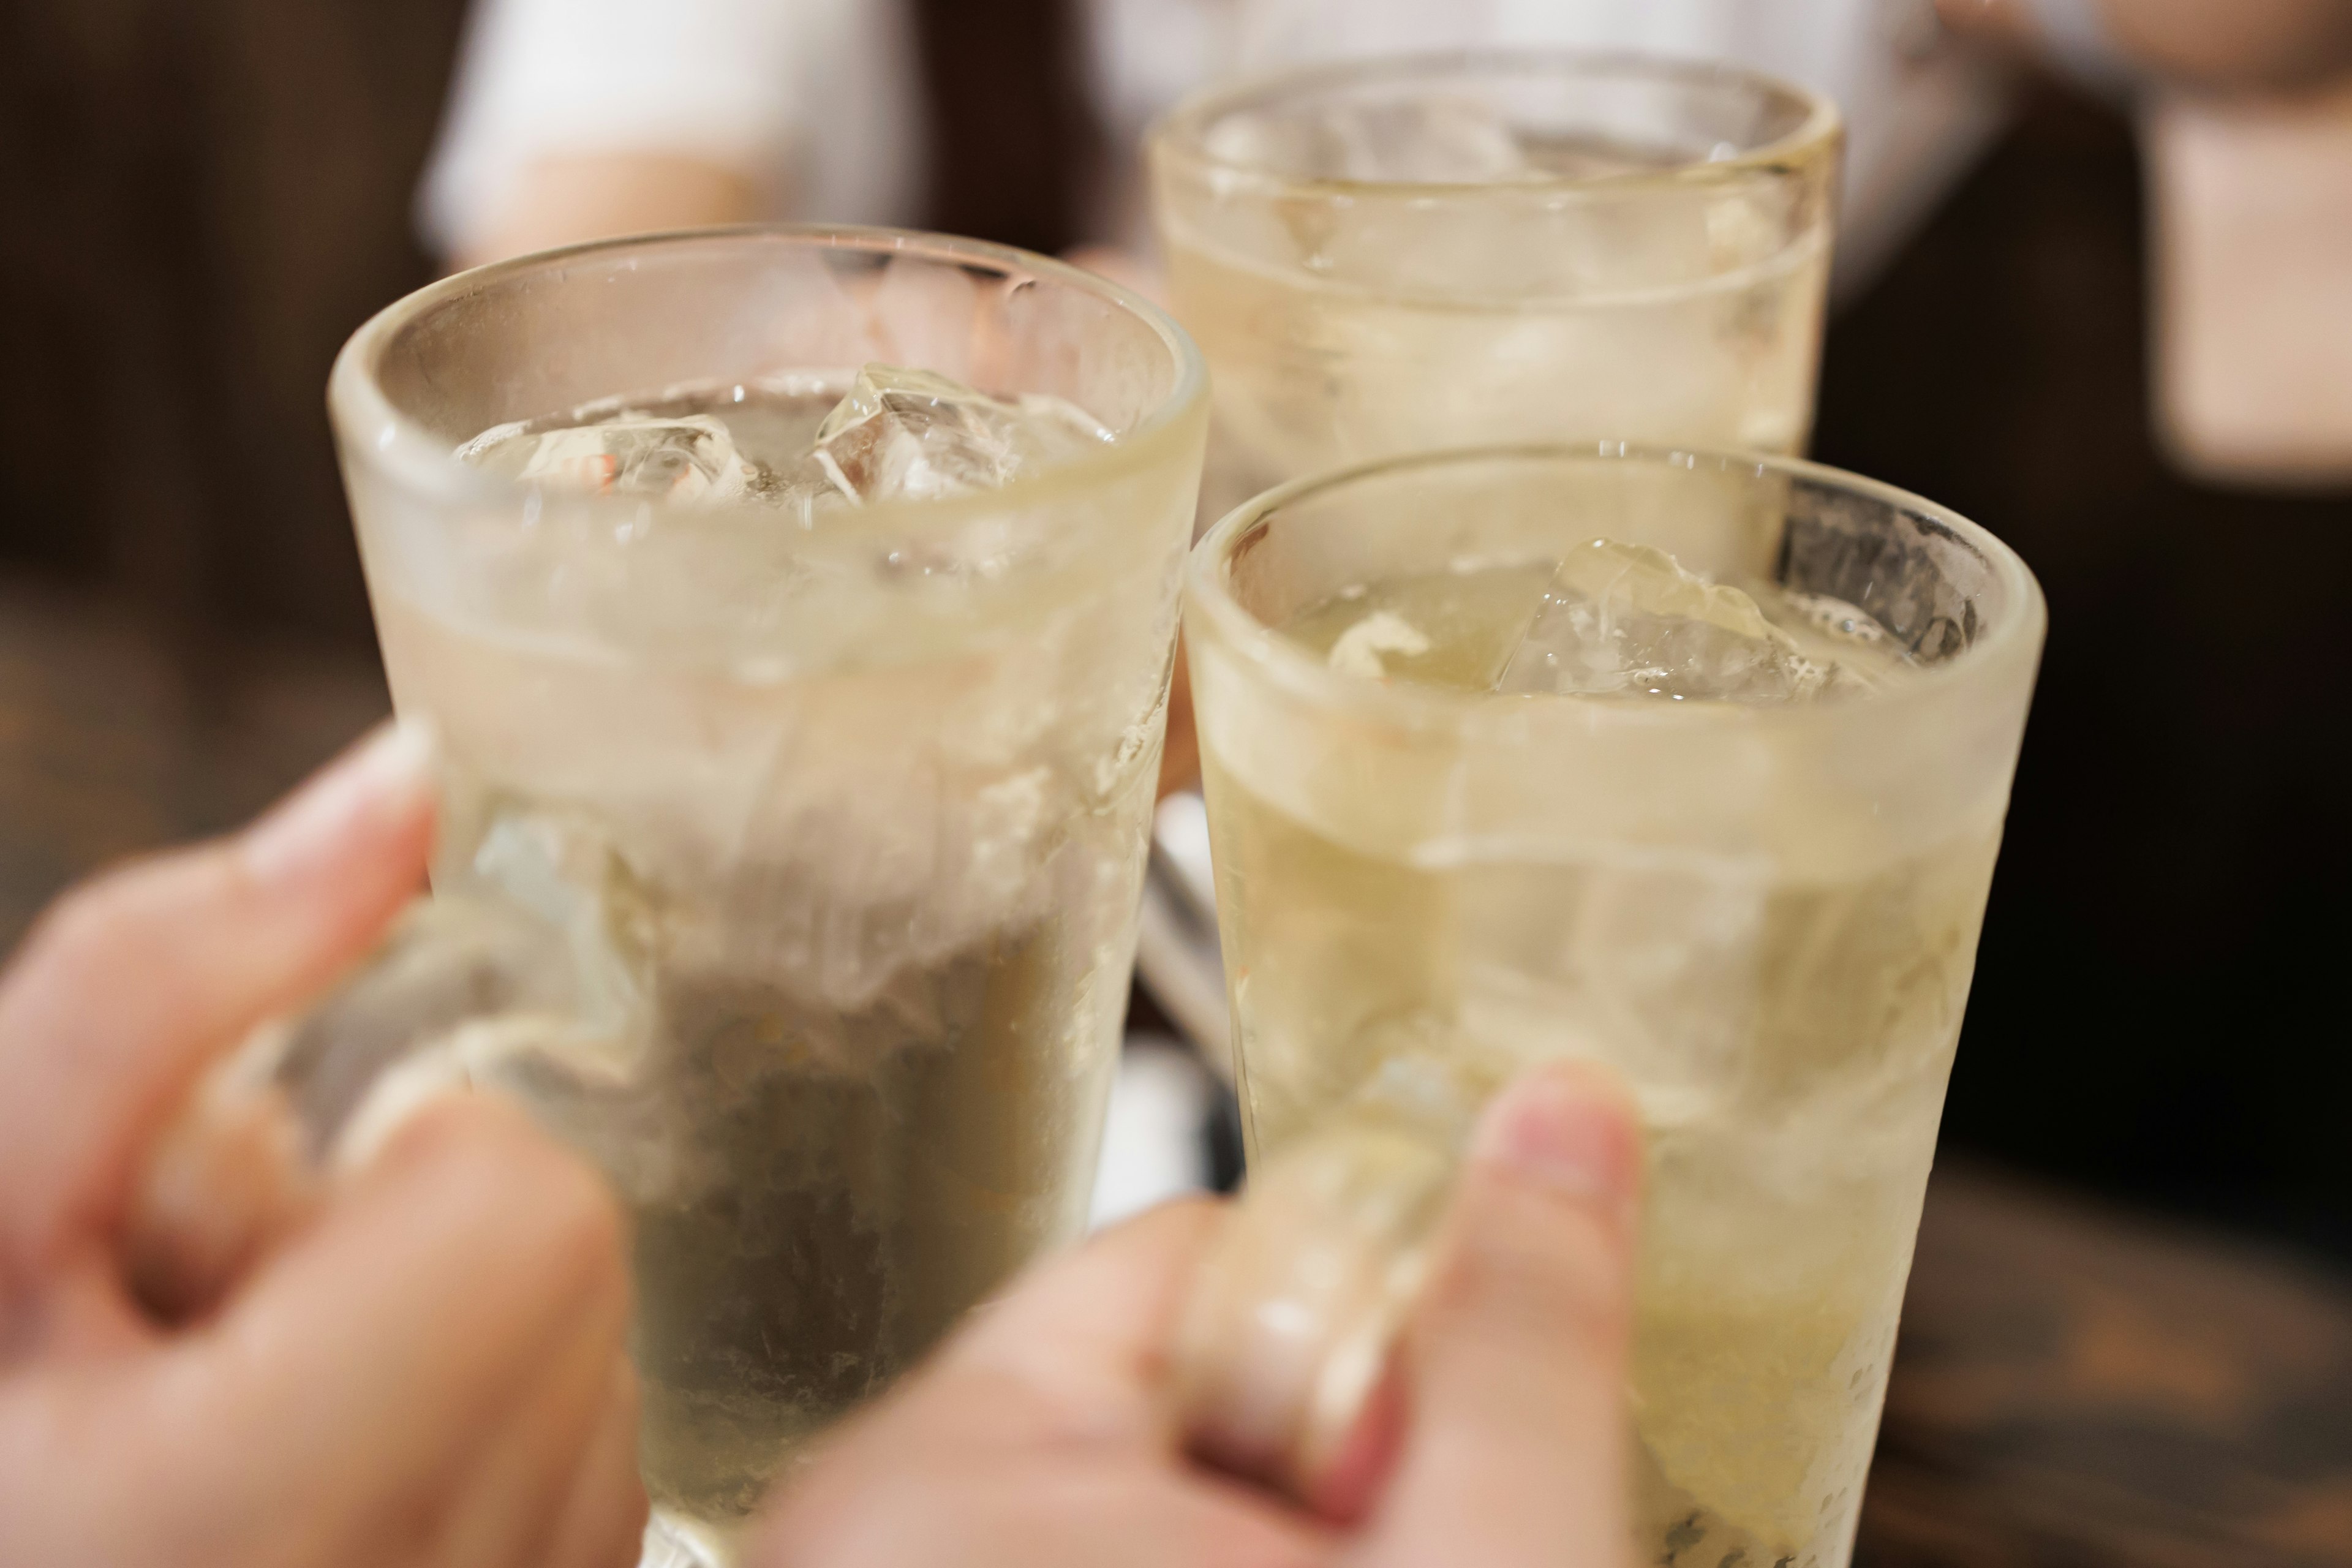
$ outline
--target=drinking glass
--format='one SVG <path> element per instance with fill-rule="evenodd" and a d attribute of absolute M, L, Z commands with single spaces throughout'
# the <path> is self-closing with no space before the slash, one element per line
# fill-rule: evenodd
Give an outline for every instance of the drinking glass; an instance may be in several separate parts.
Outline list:
<path fill-rule="evenodd" d="M 1621 1074 L 1643 1121 L 1647 1160 L 1632 1371 L 1639 1560 L 1841 1568 L 1850 1553 L 1927 1177 L 2045 626 L 2041 592 L 2018 556 L 1977 524 L 1893 488 L 1793 460 L 1604 446 L 1488 448 L 1386 460 L 1281 488 L 1229 515 L 1198 545 L 1187 578 L 1187 625 L 1253 1190 L 1192 1308 L 1182 1363 L 1193 1435 L 1212 1453 L 1310 1491 L 1380 1374 L 1421 1276 L 1460 1144 L 1484 1100 L 1529 1063 L 1579 1058 Z"/>
<path fill-rule="evenodd" d="M 633 1213 L 644 1473 L 657 1511 L 650 1545 L 687 1562 L 723 1557 L 726 1533 L 803 1439 L 886 1384 L 1027 1260 L 1081 1230 L 1123 1018 L 1175 626 L 1206 419 L 1204 370 L 1184 333 L 1135 296 L 1050 259 L 975 242 L 877 230 L 783 228 L 635 238 L 534 257 L 446 279 L 390 308 L 359 331 L 334 368 L 330 398 L 394 703 L 438 732 L 447 794 L 435 887 L 530 901 L 637 993 L 649 1022 L 620 1059 L 541 1064 L 521 1086 L 540 1111 L 600 1162 Z M 923 368 L 994 395 L 1082 409 L 1106 435 L 994 487 L 905 495 L 812 515 L 743 494 L 725 500 L 672 494 L 536 482 L 453 458 L 485 431 L 620 398 L 698 409 L 748 449 L 793 386 L 826 406 L 869 361 Z"/>
<path fill-rule="evenodd" d="M 1734 68 L 1631 56 L 1523 51 L 1389 58 L 1308 68 L 1211 90 L 1171 113 L 1149 142 L 1153 196 L 1176 314 L 1200 342 L 1214 375 L 1215 427 L 1203 514 L 1213 519 L 1257 491 L 1312 472 L 1410 451 L 1524 440 L 1609 439 L 1798 453 L 1811 426 L 1843 128 L 1833 104 L 1801 88 Z"/>

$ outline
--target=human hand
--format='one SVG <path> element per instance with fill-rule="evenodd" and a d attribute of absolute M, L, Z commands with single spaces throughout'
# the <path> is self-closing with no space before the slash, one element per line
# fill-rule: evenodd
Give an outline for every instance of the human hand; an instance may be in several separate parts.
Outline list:
<path fill-rule="evenodd" d="M 1461 1177 L 1433 1273 L 1391 1385 L 1350 1442 L 1326 1492 L 1336 1524 L 1189 1461 L 1170 1413 L 1170 1354 L 1192 1274 L 1223 1215 L 1213 1204 L 1164 1207 L 1051 1266 L 990 1309 L 886 1403 L 853 1425 L 776 1500 L 746 1558 L 756 1568 L 1097 1567 L 1365 1568 L 1475 1562 L 1484 1568 L 1619 1568 L 1629 1561 L 1623 1400 L 1638 1156 L 1631 1113 L 1586 1072 L 1556 1067 L 1531 1077 L 1488 1109 Z"/>
<path fill-rule="evenodd" d="M 368 1164 L 307 1192 L 288 1189 L 257 1142 L 246 1185 L 268 1225 L 210 1301 L 181 1319 L 142 1302 L 131 1277 L 128 1232 L 156 1143 L 206 1068 L 259 1021 L 311 997 L 371 945 L 420 884 L 434 824 L 424 747 L 396 731 L 362 746 L 242 836 L 111 873 L 67 896 L 36 929 L 0 983 L 0 1563 L 92 1563 L 117 1568 L 416 1568 L 522 1563 L 575 1568 L 635 1563 L 646 1510 L 635 1468 L 635 1387 L 622 1351 L 629 1302 L 616 1212 L 600 1183 L 508 1109 L 486 1100 L 438 1101 L 401 1124 Z"/>

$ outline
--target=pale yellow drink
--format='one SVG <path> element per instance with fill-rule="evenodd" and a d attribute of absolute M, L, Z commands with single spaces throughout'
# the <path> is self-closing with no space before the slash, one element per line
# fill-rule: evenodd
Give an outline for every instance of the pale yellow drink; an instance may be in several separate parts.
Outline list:
<path fill-rule="evenodd" d="M 1115 628 L 1095 616 L 1042 615 L 1023 637 L 974 657 L 808 679 L 616 668 L 573 650 L 521 646 L 379 594 L 378 616 L 393 691 L 435 717 L 455 786 L 438 884 L 470 888 L 485 816 L 567 834 L 572 858 L 594 858 L 601 932 L 643 955 L 656 1016 L 643 1051 L 618 1074 L 541 1073 L 520 1091 L 604 1166 L 633 1214 L 645 1481 L 656 1502 L 688 1519 L 723 1522 L 748 1512 L 796 1447 L 888 1383 L 1025 1262 L 1082 1232 L 1126 1000 L 1125 975 L 1158 749 L 1129 739 L 1157 710 L 1158 669 L 1143 663 L 1123 694 L 1051 710 L 1055 726 L 1012 711 L 1083 687 L 1150 625 Z M 975 738 L 992 724 L 1023 738 L 1003 751 Z"/>
<path fill-rule="evenodd" d="M 1433 447 L 1570 437 L 1798 452 L 1811 423 L 1830 255 L 1839 134 L 1835 110 L 1799 89 L 1724 69 L 1621 58 L 1528 53 L 1387 60 L 1305 71 L 1208 93 L 1159 127 L 1151 144 L 1155 208 L 1177 313 L 1200 342 L 1215 375 L 1216 433 L 1204 510 L 1213 517 L 1262 488 L 1345 464 Z"/>
<path fill-rule="evenodd" d="M 1528 1062 L 1572 1055 L 1621 1070 L 1643 1109 L 1649 1154 L 1633 1383 L 1639 1559 L 1837 1568 L 1849 1552 L 2042 628 L 2039 599 L 2021 564 L 1983 531 L 1916 500 L 1816 469 L 1526 453 L 1418 462 L 1301 488 L 1229 519 L 1195 556 L 1191 626 L 1221 911 L 1253 1168 L 1319 1140 L 1325 1160 L 1346 1162 L 1351 1126 L 1393 1128 L 1401 1091 L 1444 1142 L 1491 1089 Z M 1555 668 L 1595 650 L 1563 627 L 1560 586 L 1581 562 L 1606 562 L 1613 643 L 1580 675 Z M 1660 547 L 1748 599 L 1663 575 L 1666 557 L 1591 543 L 1599 538 Z M 1611 659 L 1664 626 L 1669 668 Z"/>
<path fill-rule="evenodd" d="M 1109 286 L 1044 258 L 969 242 L 866 231 L 784 230 L 622 241 L 458 277 L 391 309 L 355 338 L 335 373 L 333 407 L 395 706 L 434 724 L 448 774 L 436 885 L 519 903 L 554 926 L 628 1004 L 614 1052 L 506 1063 L 498 1078 L 602 1165 L 634 1214 L 644 1476 L 656 1507 L 648 1563 L 724 1561 L 728 1534 L 807 1437 L 877 1391 L 1022 1266 L 1082 1228 L 1122 1018 L 1206 401 L 1198 359 L 1172 322 Z"/>

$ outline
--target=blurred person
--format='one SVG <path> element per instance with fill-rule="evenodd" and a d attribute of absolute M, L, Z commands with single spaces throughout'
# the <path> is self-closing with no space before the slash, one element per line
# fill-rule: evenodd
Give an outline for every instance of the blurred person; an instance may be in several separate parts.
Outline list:
<path fill-rule="evenodd" d="M 2352 485 L 2223 484 L 2184 472 L 2147 415 L 2163 352 L 2161 230 L 2168 197 L 2151 151 L 2125 113 L 2046 77 L 2022 86 L 2018 127 L 1829 335 L 1815 450 L 1823 461 L 1929 495 L 1990 526 L 2031 562 L 2049 597 L 2053 625 L 1947 1107 L 1943 1145 L 2138 1207 L 2352 1260 L 2352 1173 L 2336 1152 L 2352 1068 L 2314 1019 L 2340 1008 L 2336 955 L 2352 934 L 2340 891 L 2352 874 L 2352 836 L 2336 800 L 2347 757 L 2337 674 L 2352 621 L 2340 584 L 2352 574 Z M 2340 271 L 2297 330 L 2323 342 L 2352 303 Z M 2257 269 L 2242 306 L 2263 309 L 2269 293 Z"/>
<path fill-rule="evenodd" d="M 434 823 L 426 749 L 407 731 L 377 736 L 239 837 L 114 872 L 62 900 L 0 976 L 0 1563 L 100 1562 L 111 1568 L 622 1567 L 636 1561 L 646 1503 L 635 1474 L 635 1386 L 622 1348 L 629 1306 L 619 1214 L 596 1177 L 490 1098 L 443 1097 L 399 1121 L 366 1162 L 309 1194 L 282 1143 L 257 1134 L 205 1150 L 199 1207 L 157 1186 L 191 1092 L 207 1068 L 259 1022 L 301 1004 L 366 951 L 421 884 Z M 1625 1558 L 1623 1399 L 1639 1150 L 1628 1108 L 1583 1068 L 1552 1068 L 1507 1093 L 1481 1123 L 1391 1396 L 1377 1403 L 1309 1512 L 1192 1466 L 1170 1422 L 1167 1382 L 1177 1310 L 1219 1214 L 1206 1203 L 1164 1208 L 1045 1268 L 977 1319 L 891 1399 L 842 1433 L 773 1506 L 754 1561 L 814 1568 L 960 1563 L 1415 1564 L 1466 1552 L 1483 1563 L 1622 1568 Z M 156 1215 L 214 1236 L 168 1237 L 221 1268 L 164 1280 L 152 1266 Z"/>
<path fill-rule="evenodd" d="M 439 147 L 419 200 L 427 237 L 459 265 L 625 232 L 780 217 L 960 226 L 955 185 L 998 163 L 1032 159 L 1031 184 L 1072 179 L 1101 126 L 1117 150 L 1086 214 L 1035 232 L 988 235 L 1050 248 L 1085 238 L 1078 260 L 1154 293 L 1132 153 L 1150 121 L 1208 79 L 1285 60 L 1463 44 L 1625 48 L 1739 63 L 1803 81 L 1840 101 L 1850 128 L 1835 287 L 1849 299 L 1898 250 L 2003 123 L 2005 84 L 1974 38 L 2039 53 L 2083 79 L 2107 84 L 2146 77 L 2205 88 L 2272 92 L 2352 67 L 2352 0 L 2261 0 L 2240 24 L 2185 0 L 478 0 Z M 2268 98 L 2232 145 L 2232 110 L 2174 97 L 2150 118 L 2160 193 L 2158 421 L 2184 466 L 2239 480 L 2324 479 L 2352 467 L 2352 312 L 2339 306 L 2336 283 L 2352 265 L 2352 94 L 2323 107 L 2318 138 L 2283 132 Z M 1162 789 L 1187 784 L 1198 771 L 1185 670 L 1179 661 Z M 926 135 L 925 116 L 977 92 L 983 123 Z M 947 33 L 977 28 L 995 51 L 949 56 Z"/>
<path fill-rule="evenodd" d="M 1088 157 L 1097 131 L 1109 145 L 1072 235 L 987 234 L 1035 247 L 1079 238 L 1139 251 L 1150 248 L 1134 156 L 1147 124 L 1190 90 L 1234 71 L 1351 55 L 1464 46 L 1577 47 L 1728 60 L 1799 80 L 1837 99 L 1850 131 L 1843 265 L 1849 286 L 1894 247 L 2001 123 L 2001 81 L 1979 58 L 1948 45 L 1924 0 L 479 0 L 420 213 L 429 238 L 456 262 L 473 263 L 561 242 L 653 227 L 766 218 L 955 226 L 954 189 L 985 157 Z M 985 95 L 994 117 L 949 138 L 923 132 L 946 88 Z M 942 60 L 941 34 L 961 27 L 999 34 L 1025 20 L 1018 54 L 964 51 Z M 1085 124 L 1061 108 L 1058 149 L 1023 126 L 1022 95 L 1053 101 L 1075 90 Z M 1013 73 L 1010 94 L 958 81 L 993 71 Z M 958 149 L 976 136 L 984 145 L 969 160 Z"/>
<path fill-rule="evenodd" d="M 2252 0 L 2225 6 L 2200 0 L 1937 0 L 1953 25 L 2052 55 L 2081 79 L 2113 94 L 2137 97 L 2154 210 L 2150 249 L 2157 283 L 2152 400 L 2158 430 L 2175 461 L 2193 474 L 2227 482 L 2312 487 L 2352 480 L 2352 0 Z"/>
<path fill-rule="evenodd" d="M 1806 82 L 1840 101 L 1850 130 L 1837 288 L 1848 294 L 1890 255 L 2001 125 L 2003 84 L 1984 60 L 1946 40 L 1925 0 L 476 0 L 438 149 L 419 197 L 426 237 L 456 266 L 628 232 L 777 218 L 931 226 L 1055 250 L 1081 241 L 1074 258 L 1155 295 L 1138 153 L 1147 124 L 1194 88 L 1234 71 L 1354 54 L 1473 45 L 1633 49 L 1744 64 Z M 1198 776 L 1187 668 L 1178 660 L 1161 775 L 1163 794 Z M 1060 211 L 1038 191 L 1086 185 L 1081 211 Z M 1015 191 L 974 204 L 963 186 L 1008 177 Z M 950 112 L 965 123 L 926 124 Z"/>
<path fill-rule="evenodd" d="M 971 99 L 971 78 L 1010 72 L 1059 108 L 1019 133 L 1016 99 L 978 84 L 993 120 L 929 145 L 957 166 L 929 170 L 932 221 L 955 227 L 951 186 L 1000 157 L 1085 159 L 1097 125 L 1116 151 L 1080 223 L 1085 238 L 1139 252 L 1150 248 L 1129 164 L 1145 124 L 1195 85 L 1236 69 L 1354 53 L 1457 45 L 1573 46 L 1730 60 L 1807 83 L 1841 102 L 1851 127 L 1837 289 L 1850 298 L 1933 208 L 2002 123 L 2003 81 L 1968 38 L 2004 42 L 2111 91 L 2158 86 L 2146 120 L 2158 204 L 2157 419 L 2184 467 L 2240 481 L 2323 481 L 2352 472 L 2352 390 L 2335 370 L 2352 351 L 2352 318 L 2336 289 L 2352 259 L 2352 89 L 2326 89 L 2352 68 L 2352 5 L 2344 0 L 2265 0 L 2230 8 L 2188 0 L 1075 0 L 1070 16 L 1033 0 L 952 5 L 908 0 L 481 0 L 422 207 L 428 237 L 461 264 L 619 232 L 776 217 L 908 224 L 924 209 L 923 75 Z M 996 54 L 940 58 L 949 16 L 972 26 L 1026 21 Z M 1087 258 L 1135 279 L 1116 252 Z"/>
<path fill-rule="evenodd" d="M 2222 6 L 2207 0 L 1936 0 L 1937 8 L 1951 24 L 2026 47 L 2048 49 L 2084 76 L 2116 78 L 2144 71 L 2188 86 L 2223 89 L 2270 89 L 2320 82 L 2352 67 L 2352 6 L 2344 0 L 2242 0 Z"/>

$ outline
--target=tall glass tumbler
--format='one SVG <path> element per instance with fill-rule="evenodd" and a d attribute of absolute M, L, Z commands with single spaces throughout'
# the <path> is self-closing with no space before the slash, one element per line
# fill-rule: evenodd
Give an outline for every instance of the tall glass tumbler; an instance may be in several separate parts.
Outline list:
<path fill-rule="evenodd" d="M 1270 486 L 1340 466 L 1412 451 L 1520 440 L 1611 439 L 1797 453 L 1811 425 L 1843 134 L 1834 105 L 1798 87 L 1730 68 L 1620 55 L 1496 52 L 1382 58 L 1300 70 L 1206 92 L 1157 126 L 1149 148 L 1154 205 L 1177 316 L 1199 341 L 1215 376 L 1215 426 L 1203 510 L 1211 518 Z"/>
<path fill-rule="evenodd" d="M 1202 540 L 1189 573 L 1187 621 L 1252 1176 L 1242 1223 L 1197 1301 L 1187 1366 L 1196 1433 L 1229 1458 L 1310 1486 L 1378 1373 L 1410 1297 L 1459 1142 L 1486 1096 L 1526 1064 L 1564 1057 L 1604 1062 L 1623 1076 L 1644 1119 L 1648 1158 L 1633 1374 L 1639 1560 L 1840 1568 L 1850 1555 L 1924 1189 L 2046 621 L 2039 588 L 2016 555 L 1979 526 L 1892 488 L 1794 461 L 1606 447 L 1499 448 L 1393 460 L 1289 486 L 1235 511 Z"/>
<path fill-rule="evenodd" d="M 547 1082 L 541 1109 L 600 1160 L 634 1212 L 645 1473 L 661 1527 L 685 1536 L 740 1516 L 803 1438 L 887 1382 L 1026 1260 L 1081 1230 L 1124 1009 L 1176 619 L 1206 419 L 1204 371 L 1184 334 L 1136 297 L 1046 258 L 977 243 L 873 230 L 744 230 L 622 241 L 532 258 L 443 280 L 363 326 L 335 366 L 330 398 L 395 705 L 436 726 L 451 776 L 435 885 L 445 891 L 496 876 L 636 966 L 653 1021 L 635 1058 Z M 921 367 L 1007 399 L 1038 394 L 1088 414 L 1107 436 L 1002 484 L 794 514 L 751 498 L 685 500 L 505 477 L 452 458 L 485 430 L 615 399 L 700 408 L 749 448 L 785 387 L 830 402 L 867 362 Z"/>

